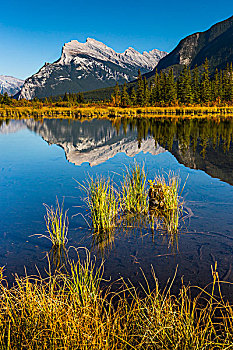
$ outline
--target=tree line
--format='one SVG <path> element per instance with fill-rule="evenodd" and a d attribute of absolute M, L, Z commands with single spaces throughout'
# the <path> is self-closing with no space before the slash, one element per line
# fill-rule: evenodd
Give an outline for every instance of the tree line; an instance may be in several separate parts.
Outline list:
<path fill-rule="evenodd" d="M 173 69 L 170 69 L 167 73 L 162 71 L 160 73 L 156 72 L 153 78 L 148 82 L 145 76 L 143 78 L 139 69 L 138 73 L 136 89 L 135 87 L 129 89 L 125 83 L 122 89 L 116 84 L 112 98 L 112 103 L 113 105 L 125 107 L 130 106 L 161 106 L 168 105 L 173 106 L 182 104 L 189 105 L 209 104 L 210 103 L 219 105 L 223 103 L 232 104 L 233 100 L 233 74 L 232 63 L 227 65 L 226 69 L 222 70 L 216 70 L 213 76 L 210 76 L 208 59 L 206 59 L 200 70 L 200 68 L 196 66 L 191 72 L 190 67 L 184 66 L 177 78 L 174 77 Z"/>

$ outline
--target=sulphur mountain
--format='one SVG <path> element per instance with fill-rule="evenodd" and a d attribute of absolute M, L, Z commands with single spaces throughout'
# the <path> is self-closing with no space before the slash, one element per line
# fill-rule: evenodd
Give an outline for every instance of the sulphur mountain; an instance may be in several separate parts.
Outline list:
<path fill-rule="evenodd" d="M 150 72 L 156 66 L 160 59 L 164 57 L 167 53 L 156 49 L 141 54 L 131 47 L 122 53 L 116 53 L 113 49 L 94 39 L 88 38 L 85 43 L 81 43 L 75 40 L 70 41 L 63 46 L 61 57 L 53 63 L 46 63 L 38 72 L 27 79 L 26 80 L 18 96 L 19 99 L 23 98 L 30 99 L 36 97 L 41 98 L 45 97 L 62 95 L 66 92 L 79 92 L 86 91 L 113 86 L 118 82 L 120 84 L 134 80 L 137 76 L 139 68 L 142 73 Z"/>

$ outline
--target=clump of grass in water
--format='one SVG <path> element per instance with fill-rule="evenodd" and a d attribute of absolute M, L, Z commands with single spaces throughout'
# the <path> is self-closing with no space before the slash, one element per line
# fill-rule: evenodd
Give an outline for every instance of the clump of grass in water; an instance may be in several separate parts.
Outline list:
<path fill-rule="evenodd" d="M 152 220 L 156 217 L 156 224 L 157 228 L 161 228 L 170 234 L 173 234 L 178 232 L 180 218 L 183 212 L 183 203 L 179 194 L 179 187 L 180 181 L 179 177 L 174 175 L 173 173 L 168 173 L 168 179 L 166 180 L 164 176 L 157 176 L 154 181 L 149 181 L 150 186 L 149 193 L 149 209 L 151 214 Z"/>
<path fill-rule="evenodd" d="M 44 204 L 44 205 L 46 209 L 45 221 L 48 235 L 41 235 L 41 237 L 45 237 L 51 240 L 52 244 L 54 247 L 59 246 L 63 246 L 67 243 L 68 239 L 67 240 L 68 228 L 68 224 L 67 209 L 64 213 L 63 207 L 64 205 L 64 201 L 60 207 L 60 205 L 58 199 L 57 199 L 55 209 L 52 205 L 51 207 L 46 204 Z"/>
<path fill-rule="evenodd" d="M 144 167 L 144 164 L 142 167 L 135 162 L 134 166 L 132 166 L 126 169 L 126 173 L 123 176 L 123 180 L 121 192 L 121 206 L 123 210 L 126 214 L 129 213 L 145 214 L 148 210 L 148 204 L 146 187 L 147 179 Z"/>
<path fill-rule="evenodd" d="M 97 179 L 90 178 L 86 185 L 79 184 L 85 191 L 87 195 L 85 201 L 90 211 L 91 218 L 92 222 L 92 226 L 95 233 L 100 233 L 112 230 L 116 225 L 118 210 L 119 203 L 118 194 L 115 189 L 111 180 L 100 177 L 95 178 Z"/>

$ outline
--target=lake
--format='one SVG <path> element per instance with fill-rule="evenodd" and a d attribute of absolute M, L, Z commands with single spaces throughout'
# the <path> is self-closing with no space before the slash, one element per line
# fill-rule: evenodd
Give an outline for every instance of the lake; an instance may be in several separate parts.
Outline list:
<path fill-rule="evenodd" d="M 141 268 L 153 286 L 153 279 L 150 272 L 152 265 L 162 288 L 169 278 L 173 278 L 177 268 L 174 291 L 179 288 L 182 277 L 185 284 L 204 286 L 211 281 L 211 266 L 217 262 L 220 278 L 225 281 L 233 282 L 233 149 L 232 141 L 233 129 L 233 119 L 227 118 L 221 121 L 217 117 L 204 119 L 160 118 L 122 118 L 83 120 L 50 119 L 36 120 L 32 119 L 0 121 L 0 201 L 1 223 L 0 266 L 5 266 L 5 273 L 11 283 L 14 272 L 20 275 L 36 273 L 37 267 L 44 274 L 44 269 L 48 267 L 46 255 L 51 249 L 51 243 L 47 239 L 37 237 L 45 232 L 45 208 L 42 204 L 55 205 L 57 197 L 61 204 L 64 198 L 64 208 L 68 209 L 69 223 L 68 247 L 85 247 L 92 251 L 98 261 L 105 259 L 105 277 L 115 280 L 121 276 L 129 278 L 136 284 L 143 280 Z M 119 185 L 126 167 L 135 163 L 144 164 L 149 179 L 153 179 L 156 174 L 168 174 L 170 170 L 181 177 L 180 189 L 185 184 L 182 194 L 187 215 L 174 242 L 165 234 L 159 231 L 153 233 L 149 228 L 136 226 L 125 230 L 118 230 L 109 245 L 101 247 L 95 242 L 86 217 L 87 213 L 83 200 L 84 193 L 80 189 L 80 184 L 92 176 L 100 175 L 113 177 L 115 183 Z M 224 293 L 230 298 L 232 290 L 227 284 L 224 288 Z M 80 249 L 80 255 L 85 253 Z"/>

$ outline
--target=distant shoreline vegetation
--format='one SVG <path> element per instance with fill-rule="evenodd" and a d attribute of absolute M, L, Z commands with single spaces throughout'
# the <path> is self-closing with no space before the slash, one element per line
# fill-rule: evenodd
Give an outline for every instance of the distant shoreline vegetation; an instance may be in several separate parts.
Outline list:
<path fill-rule="evenodd" d="M 159 107 L 131 107 L 127 108 L 96 105 L 94 106 L 88 106 L 84 105 L 80 106 L 64 107 L 58 107 L 53 105 L 49 106 L 40 105 L 40 102 L 39 105 L 23 106 L 12 106 L 0 105 L 0 120 L 11 119 L 26 119 L 30 118 L 39 119 L 47 118 L 70 119 L 84 120 L 96 118 L 102 119 L 123 118 L 121 117 L 136 118 L 203 118 L 212 117 L 216 119 L 219 118 L 233 118 L 233 106 L 207 106 Z"/>
<path fill-rule="evenodd" d="M 179 108 L 182 114 L 186 114 L 181 111 L 198 107 L 201 109 L 210 108 L 210 113 L 214 113 L 212 107 L 232 107 L 231 110 L 223 113 L 232 113 L 233 103 L 233 70 L 232 63 L 227 65 L 226 69 L 222 70 L 216 69 L 215 74 L 211 77 L 209 71 L 209 64 L 207 59 L 201 68 L 196 66 L 191 72 L 190 67 L 184 66 L 179 75 L 175 79 L 172 68 L 166 72 L 162 71 L 160 73 L 156 72 L 155 75 L 147 80 L 145 76 L 142 76 L 139 69 L 137 81 L 121 86 L 117 83 L 115 87 L 81 93 L 66 93 L 62 96 L 58 96 L 39 99 L 36 97 L 30 101 L 24 99 L 18 100 L 5 94 L 0 96 L 0 113 L 7 108 L 13 108 L 50 109 L 80 109 L 88 107 L 93 108 L 97 108 L 101 107 L 105 110 L 111 107 L 121 108 L 120 113 L 125 114 L 129 111 L 133 110 L 137 113 L 149 113 L 160 114 L 161 108 L 167 108 L 168 114 L 175 114 L 179 112 L 173 112 Z M 101 96 L 105 96 L 105 99 L 101 99 Z M 126 112 L 122 112 L 125 108 Z"/>

